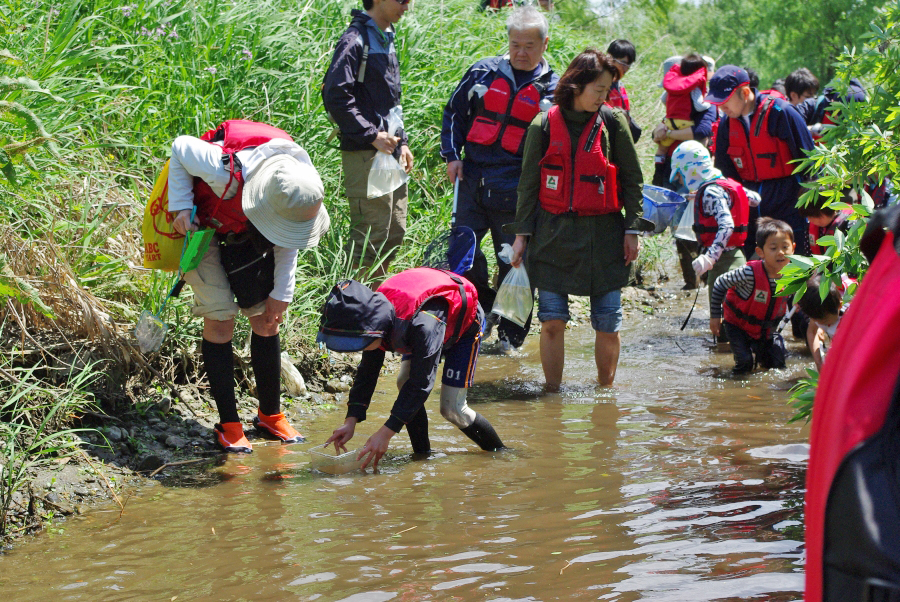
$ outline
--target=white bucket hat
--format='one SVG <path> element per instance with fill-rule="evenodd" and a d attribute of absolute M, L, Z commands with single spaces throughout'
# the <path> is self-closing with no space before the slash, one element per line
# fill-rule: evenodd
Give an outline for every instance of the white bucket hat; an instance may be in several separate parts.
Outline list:
<path fill-rule="evenodd" d="M 245 184 L 242 194 L 242 208 L 246 216 L 262 235 L 275 245 L 286 248 L 305 250 L 317 245 L 321 236 L 330 228 L 330 218 L 322 201 L 324 197 L 324 186 L 315 167 L 286 154 L 277 154 L 264 161 Z"/>

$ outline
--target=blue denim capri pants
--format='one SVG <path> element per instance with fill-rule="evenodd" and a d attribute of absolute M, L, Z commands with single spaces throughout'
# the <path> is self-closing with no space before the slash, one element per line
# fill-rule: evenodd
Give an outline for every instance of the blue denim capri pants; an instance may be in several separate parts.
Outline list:
<path fill-rule="evenodd" d="M 614 333 L 619 331 L 622 323 L 621 290 L 617 289 L 601 295 L 595 295 L 590 297 L 592 328 L 596 331 L 606 333 Z M 557 293 L 543 289 L 538 289 L 538 309 L 537 316 L 540 322 L 551 320 L 561 320 L 567 323 L 571 317 L 568 310 L 568 295 Z"/>

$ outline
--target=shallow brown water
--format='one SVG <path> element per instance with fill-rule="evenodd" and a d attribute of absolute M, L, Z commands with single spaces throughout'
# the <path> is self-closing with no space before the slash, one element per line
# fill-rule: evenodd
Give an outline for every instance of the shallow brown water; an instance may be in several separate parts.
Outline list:
<path fill-rule="evenodd" d="M 471 400 L 513 450 L 483 454 L 438 414 L 435 393 L 428 404 L 433 446 L 441 451 L 427 461 L 410 461 L 406 434 L 397 436 L 379 474 L 326 477 L 310 473 L 306 446 L 259 446 L 250 457 L 232 456 L 198 487 L 158 486 L 139 490 L 118 521 L 119 508 L 97 511 L 62 525 L 64 532 L 45 534 L 0 558 L 0 588 L 6 600 L 257 600 L 666 600 L 797 600 L 802 588 L 802 545 L 782 532 L 797 516 L 784 502 L 800 502 L 804 464 L 789 456 L 807 433 L 787 423 L 786 389 L 808 359 L 792 353 L 788 369 L 735 381 L 727 376 L 732 356 L 709 349 L 705 312 L 698 308 L 686 333 L 676 332 L 691 300 L 681 299 L 657 317 L 627 317 L 616 388 L 594 387 L 593 334 L 585 323 L 568 332 L 564 391 L 543 395 L 536 337 L 530 337 L 521 358 L 482 356 Z M 383 379 L 368 422 L 361 424 L 354 443 L 360 445 L 387 415 L 394 391 L 392 375 Z M 318 418 L 304 429 L 312 441 L 323 441 L 343 417 L 338 412 Z"/>

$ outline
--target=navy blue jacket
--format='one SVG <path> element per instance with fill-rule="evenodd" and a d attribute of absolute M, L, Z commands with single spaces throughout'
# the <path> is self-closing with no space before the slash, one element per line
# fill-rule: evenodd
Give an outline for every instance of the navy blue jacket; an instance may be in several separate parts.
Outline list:
<path fill-rule="evenodd" d="M 749 137 L 749 115 L 738 119 L 723 117 L 720 121 L 716 139 L 715 166 L 722 171 L 724 176 L 740 182 L 746 187 L 757 191 L 761 195 L 760 214 L 786 220 L 796 214 L 796 203 L 800 195 L 804 190 L 801 184 L 801 178 L 797 175 L 758 182 L 743 181 L 727 152 L 731 127 L 742 127 L 745 135 Z M 813 149 L 814 144 L 803 118 L 788 102 L 776 99 L 766 125 L 771 135 L 785 140 L 794 159 L 806 157 L 805 151 Z M 758 91 L 754 90 L 756 101 L 755 111 L 762 99 Z"/>
<path fill-rule="evenodd" d="M 376 138 L 379 131 L 386 131 L 386 119 L 391 109 L 401 103 L 401 87 L 399 67 L 394 44 L 394 31 L 383 32 L 365 12 L 353 9 L 351 25 L 341 37 L 335 49 L 330 66 L 326 74 L 322 91 L 324 106 L 340 129 L 341 150 L 374 150 L 372 143 Z M 365 32 L 368 38 L 369 52 L 363 84 L 357 82 L 364 46 L 361 31 Z M 407 144 L 406 133 L 400 131 L 401 144 Z"/>
<path fill-rule="evenodd" d="M 823 95 L 807 99 L 795 106 L 797 110 L 805 120 L 808 125 L 814 125 L 822 122 L 825 113 L 829 108 L 832 102 L 838 101 L 846 103 L 855 102 L 865 102 L 867 99 L 866 92 L 857 78 L 851 78 L 848 83 L 848 89 L 845 95 L 839 94 L 835 88 L 831 86 L 825 88 Z"/>
<path fill-rule="evenodd" d="M 534 77 L 517 86 L 514 73 L 507 56 L 482 59 L 469 69 L 453 93 L 444 109 L 441 137 L 441 155 L 447 162 L 461 160 L 465 148 L 465 178 L 483 179 L 484 187 L 492 190 L 507 191 L 516 189 L 521 172 L 522 157 L 504 150 L 499 141 L 490 146 L 466 143 L 466 138 L 475 116 L 476 96 L 469 93 L 477 83 L 489 88 L 497 77 L 506 78 L 512 90 L 517 91 L 540 78 L 547 77 L 547 84 L 541 94 L 542 98 L 551 98 L 559 78 L 543 59 Z"/>

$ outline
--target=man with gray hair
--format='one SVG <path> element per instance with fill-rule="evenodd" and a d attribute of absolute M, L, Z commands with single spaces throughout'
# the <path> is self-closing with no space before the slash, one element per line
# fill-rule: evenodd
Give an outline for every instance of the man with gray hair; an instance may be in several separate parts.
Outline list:
<path fill-rule="evenodd" d="M 501 233 L 502 225 L 515 221 L 516 191 L 520 177 L 526 128 L 540 111 L 549 109 L 558 78 L 543 57 L 549 43 L 547 18 L 532 5 L 514 8 L 507 19 L 509 54 L 480 60 L 470 68 L 456 88 L 444 109 L 441 142 L 441 155 L 447 162 L 447 176 L 452 183 L 460 182 L 456 225 L 471 227 L 478 240 L 473 268 L 464 275 L 477 287 L 479 298 L 486 312 L 491 310 L 496 293 L 489 280 L 486 257 L 480 250 L 480 244 L 486 233 L 490 231 L 495 252 L 499 252 L 503 243 L 513 244 L 514 236 Z M 504 347 L 520 347 L 528 330 L 530 318 L 524 329 L 501 317 L 497 335 Z M 499 261 L 499 280 L 504 278 L 511 266 Z"/>

